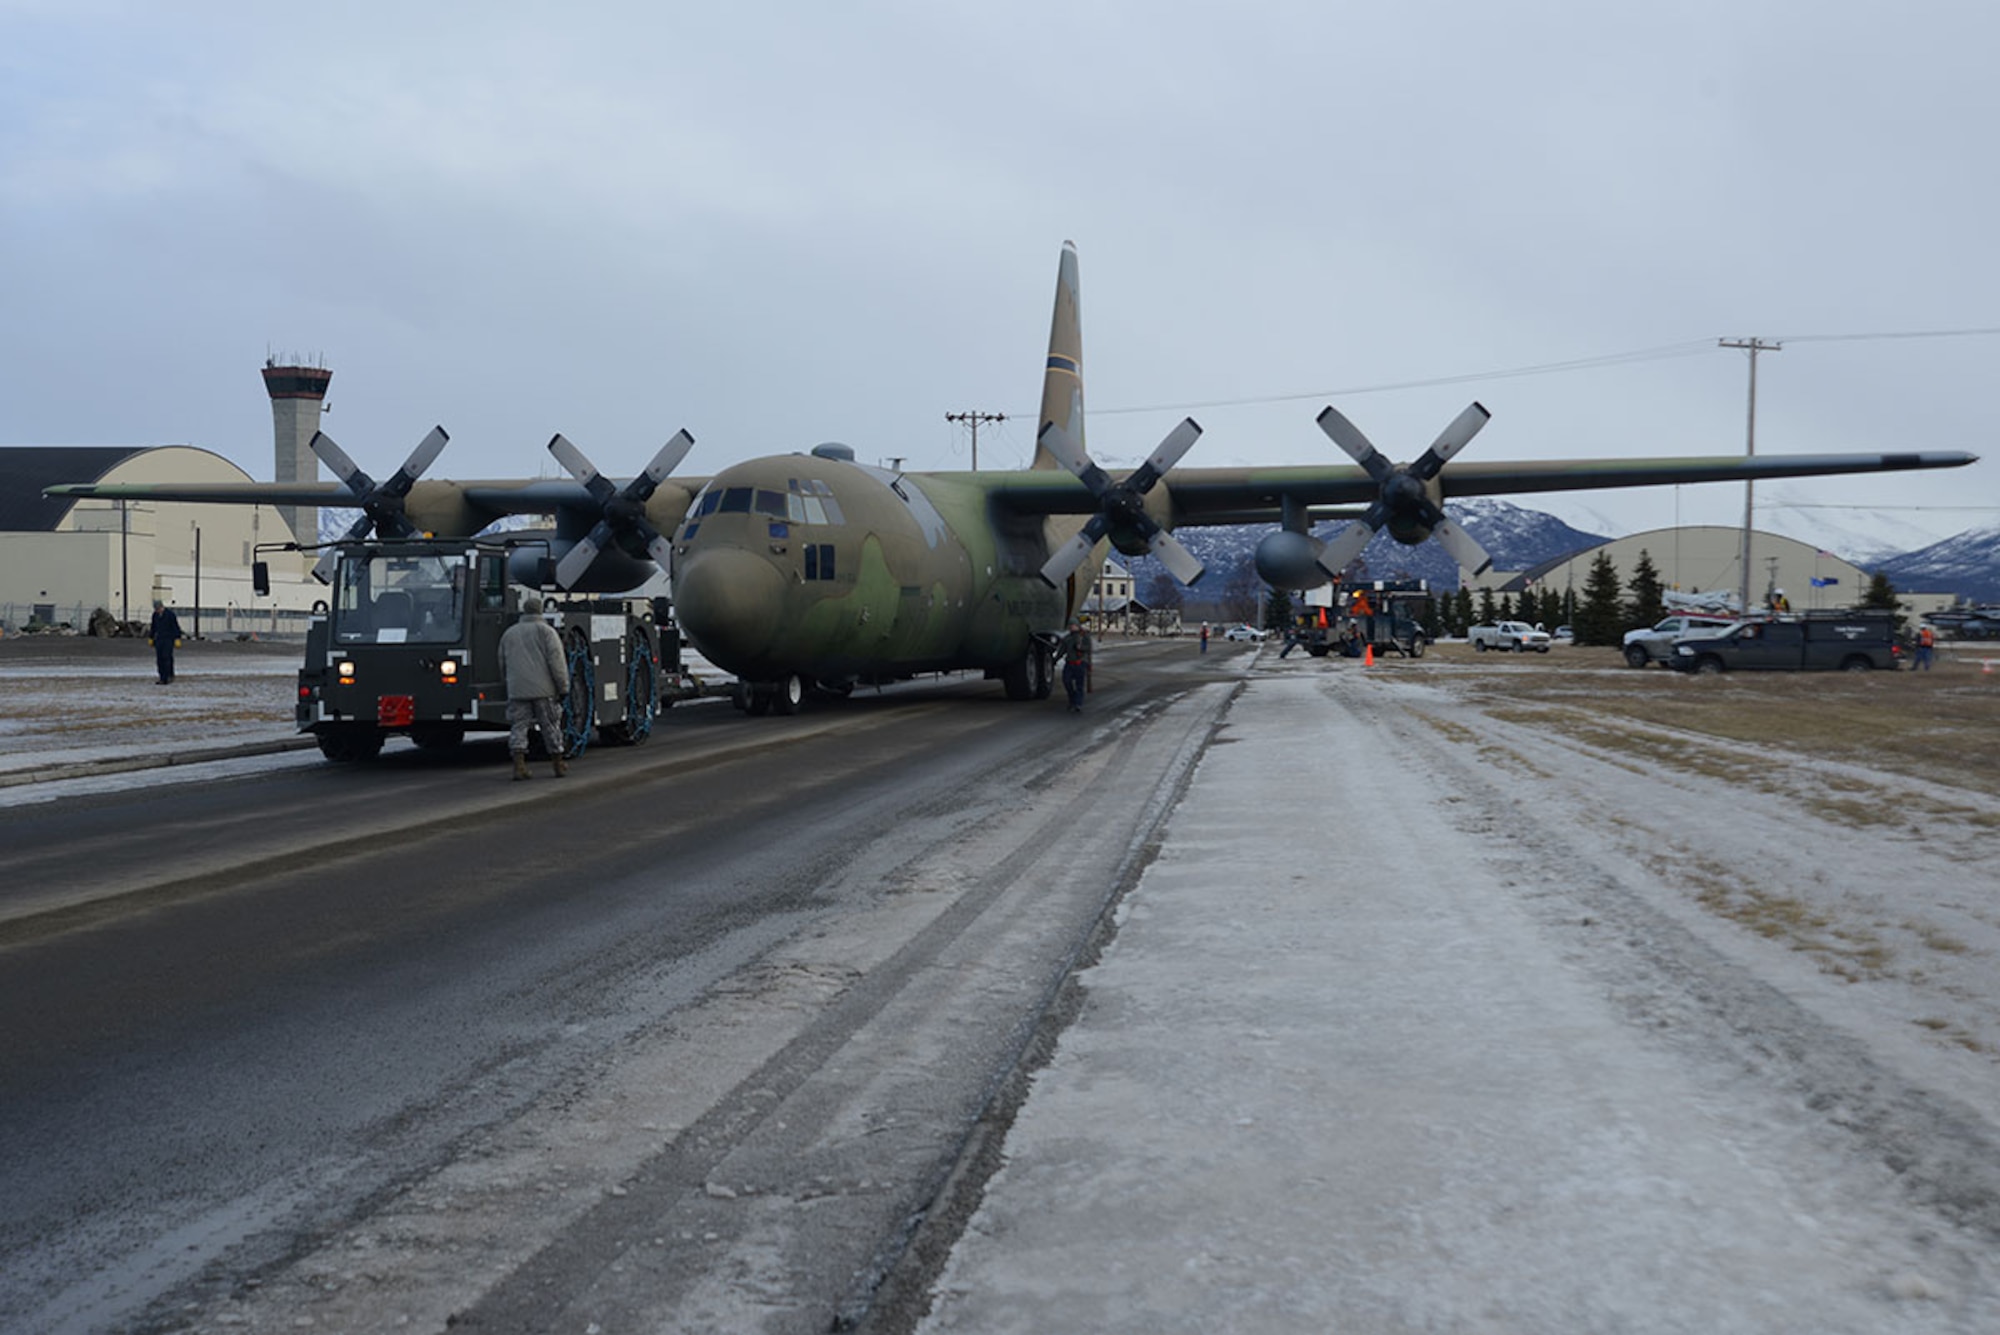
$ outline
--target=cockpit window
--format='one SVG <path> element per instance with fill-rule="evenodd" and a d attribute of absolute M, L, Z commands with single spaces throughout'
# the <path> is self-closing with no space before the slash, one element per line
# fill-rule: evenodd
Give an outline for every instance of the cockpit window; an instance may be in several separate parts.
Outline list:
<path fill-rule="evenodd" d="M 722 513 L 750 513 L 753 488 L 748 487 L 731 487 L 722 492 L 722 498 L 719 508 Z"/>
<path fill-rule="evenodd" d="M 755 494 L 754 509 L 756 513 L 783 519 L 787 513 L 784 494 L 776 491 L 759 489 Z"/>

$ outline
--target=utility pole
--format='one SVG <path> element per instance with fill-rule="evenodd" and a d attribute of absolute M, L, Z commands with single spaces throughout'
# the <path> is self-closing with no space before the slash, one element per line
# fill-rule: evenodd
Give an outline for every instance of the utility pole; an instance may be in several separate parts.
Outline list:
<path fill-rule="evenodd" d="M 977 450 L 978 431 L 981 424 L 988 422 L 1002 422 L 1008 419 L 1004 413 L 988 413 L 975 410 L 958 413 L 945 413 L 945 419 L 949 422 L 964 422 L 969 424 L 971 433 L 971 467 L 973 471 L 978 471 Z"/>
<path fill-rule="evenodd" d="M 1749 354 L 1748 419 L 1747 425 L 1746 457 L 1754 458 L 1755 446 L 1757 356 L 1760 352 L 1781 350 L 1782 344 L 1753 337 L 1745 340 L 1719 340 L 1720 347 L 1746 350 Z M 1754 482 L 1746 480 L 1744 516 L 1739 563 L 1741 579 L 1739 592 L 1741 613 L 1747 617 L 1750 612 L 1750 569 L 1754 499 Z"/>

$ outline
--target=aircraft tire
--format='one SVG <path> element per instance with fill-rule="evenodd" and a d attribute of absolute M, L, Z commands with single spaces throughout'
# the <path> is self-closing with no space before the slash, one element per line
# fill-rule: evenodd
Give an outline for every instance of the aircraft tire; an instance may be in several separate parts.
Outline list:
<path fill-rule="evenodd" d="M 1031 642 L 1027 652 L 1006 666 L 1000 673 L 1007 698 L 1016 701 L 1025 701 L 1035 698 L 1035 668 L 1039 647 Z"/>
<path fill-rule="evenodd" d="M 1055 676 L 1052 653 L 1043 645 L 1037 643 L 1034 648 L 1032 673 L 1033 685 L 1033 698 L 1037 700 L 1045 700 L 1049 698 L 1053 690 Z"/>
<path fill-rule="evenodd" d="M 761 717 L 769 714 L 772 704 L 772 694 L 769 688 L 761 685 L 746 685 L 738 688 L 746 699 L 744 707 L 746 713 L 754 717 Z"/>
<path fill-rule="evenodd" d="M 805 695 L 805 686 L 802 678 L 797 673 L 790 673 L 770 685 L 768 693 L 772 707 L 777 714 L 788 716 L 798 713 Z"/>

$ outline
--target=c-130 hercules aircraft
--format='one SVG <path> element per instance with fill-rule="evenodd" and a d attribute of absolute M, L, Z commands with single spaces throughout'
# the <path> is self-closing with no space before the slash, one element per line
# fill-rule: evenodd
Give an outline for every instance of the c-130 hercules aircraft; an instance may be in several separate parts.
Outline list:
<path fill-rule="evenodd" d="M 896 472 L 860 463 L 844 444 L 751 459 L 704 478 L 671 476 L 694 442 L 681 431 L 631 483 L 610 483 L 560 434 L 548 446 L 577 481 L 420 481 L 446 439 L 435 430 L 396 474 L 376 484 L 323 435 L 313 445 L 340 483 L 62 485 L 50 495 L 361 507 L 364 515 L 345 538 L 471 535 L 507 514 L 554 514 L 557 584 L 576 592 L 626 591 L 665 565 L 677 617 L 688 639 L 716 666 L 741 678 L 738 702 L 754 713 L 796 711 L 810 688 L 835 692 L 935 671 L 982 670 L 1016 699 L 1046 698 L 1051 686 L 1051 641 L 1086 599 L 1107 542 L 1126 555 L 1154 553 L 1183 584 L 1199 580 L 1203 566 L 1170 532 L 1176 526 L 1276 522 L 1255 553 L 1259 576 L 1276 587 L 1310 588 L 1337 576 L 1379 529 L 1410 546 L 1435 536 L 1462 566 L 1481 572 L 1491 563 L 1475 541 L 1443 516 L 1445 498 L 1966 466 L 1976 455 L 1948 452 L 1473 463 L 1443 469 L 1489 419 L 1482 405 L 1472 404 L 1411 464 L 1393 464 L 1331 406 L 1318 424 L 1355 465 L 1175 469 L 1202 429 L 1184 419 L 1137 470 L 1115 480 L 1085 453 L 1077 251 L 1066 241 L 1061 254 L 1034 459 L 1027 470 Z M 1326 542 L 1308 532 L 1334 505 L 1368 508 Z M 528 583 L 538 562 L 523 556 L 515 575 Z"/>

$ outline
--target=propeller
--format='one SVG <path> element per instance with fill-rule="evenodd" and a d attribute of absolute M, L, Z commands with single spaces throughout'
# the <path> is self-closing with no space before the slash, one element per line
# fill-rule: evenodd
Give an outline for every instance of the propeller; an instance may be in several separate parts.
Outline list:
<path fill-rule="evenodd" d="M 1327 542 L 1316 563 L 1328 575 L 1337 578 L 1379 531 L 1386 529 L 1398 542 L 1414 546 L 1433 536 L 1460 565 L 1477 575 L 1492 566 L 1491 558 L 1474 539 L 1444 514 L 1434 482 L 1445 464 L 1465 447 L 1490 418 L 1490 413 L 1475 401 L 1447 426 L 1426 452 L 1409 465 L 1395 465 L 1382 455 L 1355 425 L 1330 405 L 1317 419 L 1322 430 L 1378 483 L 1378 496 L 1361 518 L 1351 522 Z"/>
<path fill-rule="evenodd" d="M 334 441 L 322 432 L 316 433 L 308 446 L 352 493 L 363 514 L 337 542 L 359 542 L 374 533 L 387 538 L 409 538 L 419 533 L 404 512 L 404 502 L 417 478 L 433 463 L 449 440 L 442 426 L 433 428 L 398 470 L 379 484 L 358 467 Z M 326 585 L 338 560 L 338 546 L 330 546 L 311 570 L 314 577 Z"/>
<path fill-rule="evenodd" d="M 615 543 L 634 556 L 642 546 L 663 573 L 669 571 L 671 556 L 670 542 L 646 519 L 645 504 L 694 446 L 694 438 L 683 428 L 661 449 L 645 470 L 620 489 L 596 469 L 579 449 L 558 432 L 547 445 L 551 453 L 585 488 L 602 511 L 603 518 L 563 556 L 556 569 L 557 583 L 566 590 L 575 586 L 606 546 Z"/>
<path fill-rule="evenodd" d="M 1084 483 L 1100 506 L 1070 542 L 1058 550 L 1040 570 L 1041 578 L 1053 588 L 1080 566 L 1096 543 L 1113 534 L 1143 541 L 1145 551 L 1159 558 L 1181 584 L 1192 585 L 1205 573 L 1202 562 L 1144 510 L 1143 498 L 1200 437 L 1202 428 L 1190 417 L 1168 434 L 1150 457 L 1122 481 L 1114 482 L 1059 425 L 1051 422 L 1041 431 L 1040 444 Z"/>

